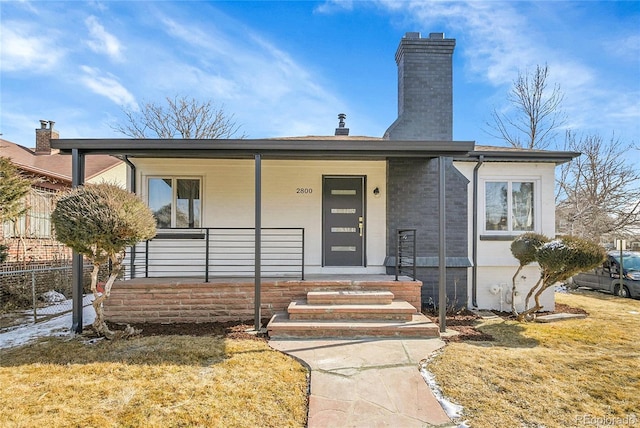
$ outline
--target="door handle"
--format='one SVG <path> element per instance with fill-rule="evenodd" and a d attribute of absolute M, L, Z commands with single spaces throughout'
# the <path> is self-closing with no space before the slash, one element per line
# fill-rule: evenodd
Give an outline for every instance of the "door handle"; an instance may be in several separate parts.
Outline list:
<path fill-rule="evenodd" d="M 363 217 L 359 217 L 358 221 L 359 221 L 358 225 L 359 231 L 359 236 L 362 237 L 363 235 L 363 226 L 364 228 L 363 221 Z"/>

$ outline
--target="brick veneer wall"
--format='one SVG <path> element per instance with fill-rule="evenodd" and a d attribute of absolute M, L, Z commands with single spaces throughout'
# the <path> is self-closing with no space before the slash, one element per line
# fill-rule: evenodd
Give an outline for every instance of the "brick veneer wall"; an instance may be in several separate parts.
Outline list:
<path fill-rule="evenodd" d="M 72 250 L 54 239 L 46 238 L 24 238 L 22 243 L 19 238 L 7 238 L 3 243 L 8 246 L 8 262 L 18 262 L 25 261 L 29 264 L 36 262 L 40 262 L 66 260 L 70 260 L 72 256 Z"/>
<path fill-rule="evenodd" d="M 430 301 L 438 302 L 439 209 L 439 180 L 438 159 L 393 158 L 388 161 L 387 178 L 387 250 L 388 260 L 395 260 L 396 230 L 401 229 L 416 229 L 417 278 L 424 283 L 422 294 L 422 307 L 429 306 Z M 446 198 L 446 253 L 448 273 L 447 278 L 447 297 L 450 303 L 460 307 L 466 306 L 467 298 L 467 277 L 466 268 L 471 265 L 468 256 L 468 201 L 467 197 L 468 180 L 454 167 L 451 158 L 446 158 L 445 162 Z M 388 274 L 393 274 L 394 268 L 388 266 Z"/>
<path fill-rule="evenodd" d="M 110 321 L 118 323 L 148 322 L 155 323 L 198 322 L 219 322 L 252 320 L 254 316 L 254 283 L 250 279 L 246 282 L 217 280 L 210 283 L 177 281 L 158 278 L 126 281 L 115 283 L 110 297 L 104 304 L 106 318 Z M 291 301 L 305 299 L 307 291 L 322 290 L 363 289 L 392 291 L 396 299 L 407 301 L 419 310 L 420 306 L 420 295 L 422 283 L 418 281 L 317 281 L 282 280 L 278 281 L 263 281 L 261 285 L 261 305 L 262 317 L 267 318 L 278 312 L 285 311 Z"/>
<path fill-rule="evenodd" d="M 443 33 L 431 33 L 428 38 L 424 38 L 418 33 L 407 33 L 402 39 L 396 53 L 396 60 L 398 67 L 398 118 L 385 133 L 385 139 L 398 140 L 451 141 L 453 128 L 453 101 L 452 58 L 455 45 L 455 39 L 445 39 Z"/>

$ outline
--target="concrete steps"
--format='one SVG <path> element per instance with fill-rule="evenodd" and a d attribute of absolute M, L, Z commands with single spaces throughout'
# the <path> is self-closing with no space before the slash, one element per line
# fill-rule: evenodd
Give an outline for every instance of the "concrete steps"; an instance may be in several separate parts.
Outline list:
<path fill-rule="evenodd" d="M 386 291 L 348 290 L 336 291 L 311 291 L 307 293 L 307 300 L 295 300 L 288 306 L 287 311 L 275 314 L 271 319 L 267 327 L 268 334 L 273 339 L 328 338 L 364 338 L 383 337 L 414 338 L 439 337 L 439 328 L 426 317 L 418 312 L 415 307 L 405 301 L 395 300 L 393 293 Z"/>

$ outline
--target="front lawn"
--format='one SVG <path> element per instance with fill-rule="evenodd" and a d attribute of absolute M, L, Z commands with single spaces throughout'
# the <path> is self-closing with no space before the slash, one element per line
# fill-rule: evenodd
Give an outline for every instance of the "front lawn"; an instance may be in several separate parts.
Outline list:
<path fill-rule="evenodd" d="M 27 346 L 0 351 L 0 427 L 44 426 L 49 427 L 104 427 L 109 426 L 182 427 L 302 427 L 306 424 L 307 396 L 307 371 L 295 360 L 270 348 L 265 341 L 227 338 L 219 336 L 199 336 L 164 335 L 143 337 L 126 340 L 89 342 L 86 337 L 69 338 L 49 338 Z"/>
<path fill-rule="evenodd" d="M 557 302 L 586 310 L 590 314 L 586 319 L 563 321 L 549 324 L 535 323 L 521 324 L 513 321 L 489 320 L 483 322 L 477 327 L 484 333 L 492 335 L 496 341 L 477 342 L 467 341 L 449 343 L 444 349 L 428 366 L 448 399 L 464 407 L 463 420 L 467 420 L 473 428 L 492 427 L 636 426 L 640 420 L 640 301 L 618 298 L 597 292 L 580 291 L 570 294 L 555 293 Z"/>

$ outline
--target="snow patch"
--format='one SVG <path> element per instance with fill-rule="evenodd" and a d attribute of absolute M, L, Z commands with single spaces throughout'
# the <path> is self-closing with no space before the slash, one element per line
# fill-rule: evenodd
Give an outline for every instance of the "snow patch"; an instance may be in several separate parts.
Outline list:
<path fill-rule="evenodd" d="M 563 248 L 567 248 L 566 244 L 560 240 L 553 240 L 549 242 L 544 244 L 541 248 L 549 248 L 555 250 Z"/>
<path fill-rule="evenodd" d="M 33 323 L 20 326 L 4 332 L 0 333 L 0 349 L 16 347 L 27 344 L 40 338 L 53 336 L 58 337 L 71 336 L 72 317 L 72 313 L 66 313 L 41 323 Z M 83 309 L 83 325 L 87 326 L 93 323 L 95 319 L 95 312 L 91 304 L 91 296 L 85 296 L 83 303 L 85 305 Z"/>
<path fill-rule="evenodd" d="M 464 408 L 461 406 L 452 402 L 445 398 L 440 387 L 437 383 L 433 374 L 426 369 L 429 359 L 421 360 L 420 367 L 420 373 L 449 418 L 453 420 L 462 418 Z M 456 427 L 459 428 L 469 428 L 465 420 Z"/>
<path fill-rule="evenodd" d="M 62 303 L 67 301 L 67 299 L 64 295 L 64 294 L 52 290 L 46 292 L 41 295 L 41 300 L 48 304 L 57 304 Z"/>

